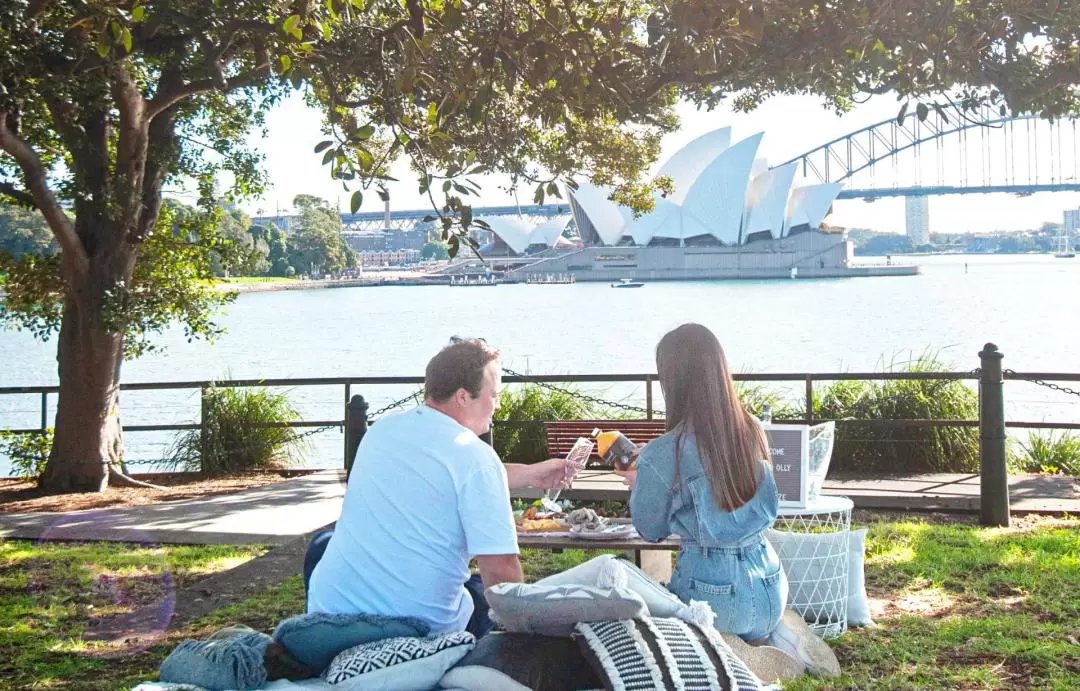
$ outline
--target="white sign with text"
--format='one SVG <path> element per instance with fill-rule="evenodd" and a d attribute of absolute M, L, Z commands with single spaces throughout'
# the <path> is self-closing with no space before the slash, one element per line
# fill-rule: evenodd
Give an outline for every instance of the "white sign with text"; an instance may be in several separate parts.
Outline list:
<path fill-rule="evenodd" d="M 809 425 L 765 424 L 764 427 L 770 448 L 774 476 L 779 496 L 779 507 L 794 508 L 805 508 L 807 503 L 809 458 Z"/>

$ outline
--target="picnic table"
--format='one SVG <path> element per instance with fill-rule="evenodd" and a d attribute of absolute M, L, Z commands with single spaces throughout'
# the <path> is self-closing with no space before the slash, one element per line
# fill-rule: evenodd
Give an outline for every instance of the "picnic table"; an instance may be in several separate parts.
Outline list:
<path fill-rule="evenodd" d="M 653 579 L 661 583 L 669 583 L 672 575 L 673 552 L 681 547 L 679 536 L 673 536 L 658 543 L 647 542 L 639 537 L 604 540 L 592 540 L 576 537 L 569 533 L 564 534 L 558 533 L 532 534 L 518 533 L 518 547 L 559 551 L 566 549 L 619 550 L 627 552 L 633 559 L 634 563 Z"/>

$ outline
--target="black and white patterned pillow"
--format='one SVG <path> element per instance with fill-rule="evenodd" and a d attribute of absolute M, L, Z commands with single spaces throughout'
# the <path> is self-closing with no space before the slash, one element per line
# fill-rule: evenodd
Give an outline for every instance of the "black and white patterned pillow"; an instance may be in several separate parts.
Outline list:
<path fill-rule="evenodd" d="M 620 691 L 646 691 L 654 689 L 684 689 L 688 691 L 759 691 L 773 687 L 763 685 L 715 631 L 673 618 L 644 618 L 640 619 L 578 624 L 575 636 L 605 683 L 605 688 Z"/>
<path fill-rule="evenodd" d="M 381 688 L 406 690 L 417 689 L 427 690 L 437 686 L 441 677 L 475 646 L 475 637 L 466 631 L 424 637 L 401 637 L 385 639 L 352 647 L 338 654 L 323 673 L 323 680 L 339 689 L 362 688 Z"/>

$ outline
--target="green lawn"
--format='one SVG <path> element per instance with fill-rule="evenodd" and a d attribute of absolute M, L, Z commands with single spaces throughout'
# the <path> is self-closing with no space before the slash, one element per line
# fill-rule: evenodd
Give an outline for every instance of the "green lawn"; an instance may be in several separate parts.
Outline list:
<path fill-rule="evenodd" d="M 792 689 L 1079 689 L 1080 677 L 1080 521 L 1031 521 L 1010 530 L 988 529 L 968 524 L 946 524 L 908 518 L 870 518 L 866 568 L 868 590 L 876 602 L 879 628 L 854 630 L 833 643 L 846 674 L 830 684 L 808 679 L 787 686 Z M 92 613 L 118 611 L 160 594 L 161 573 L 169 572 L 178 587 L 263 552 L 261 548 L 205 547 L 132 548 L 113 545 L 52 545 L 41 547 L 25 542 L 0 542 L 0 677 L 3 688 L 117 689 L 154 676 L 160 662 L 181 638 L 204 637 L 221 626 L 238 622 L 269 632 L 279 620 L 302 610 L 303 594 L 300 576 L 170 633 L 167 641 L 135 654 L 104 658 L 101 644 L 79 642 Z M 528 550 L 522 557 L 528 581 L 578 564 L 597 552 L 569 550 L 559 554 Z"/>

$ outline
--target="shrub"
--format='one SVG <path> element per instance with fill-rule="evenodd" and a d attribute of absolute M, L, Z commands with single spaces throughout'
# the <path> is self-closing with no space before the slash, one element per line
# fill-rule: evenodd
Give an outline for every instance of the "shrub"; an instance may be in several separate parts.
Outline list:
<path fill-rule="evenodd" d="M 6 430 L 0 432 L 0 455 L 6 455 L 10 460 L 12 471 L 15 476 L 23 480 L 36 480 L 44 471 L 51 450 L 53 438 L 53 432 L 51 428 L 39 433 L 16 434 Z"/>
<path fill-rule="evenodd" d="M 264 389 L 248 388 L 210 388 L 205 391 L 202 403 L 206 422 L 205 439 L 201 430 L 192 430 L 180 435 L 170 452 L 167 464 L 179 469 L 211 475 L 219 475 L 258 470 L 278 469 L 298 464 L 302 459 L 304 444 L 294 428 L 273 425 L 299 421 L 300 417 L 285 395 Z"/>
<path fill-rule="evenodd" d="M 1019 452 L 1011 454 L 1011 469 L 1015 472 L 1042 473 L 1047 474 L 1080 476 L 1080 438 L 1069 432 L 1059 434 L 1052 432 L 1048 434 L 1033 431 L 1028 434 L 1027 442 L 1019 442 Z"/>
<path fill-rule="evenodd" d="M 507 387 L 500 392 L 500 407 L 495 413 L 492 433 L 493 445 L 505 463 L 532 463 L 547 458 L 548 451 L 542 421 L 608 418 L 603 409 L 575 395 L 573 389 L 558 391 L 535 385 L 523 385 L 512 389 Z"/>
<path fill-rule="evenodd" d="M 869 424 L 862 421 L 957 419 L 978 420 L 978 395 L 974 390 L 958 380 L 884 380 L 880 381 L 838 381 L 820 390 L 815 397 L 815 417 L 819 419 L 837 419 L 837 437 L 831 468 L 838 470 L 878 470 L 893 473 L 922 472 L 977 472 L 979 467 L 977 427 L 936 427 L 909 425 L 889 426 Z M 898 367 L 888 366 L 885 371 L 900 372 L 947 371 L 948 365 L 931 355 L 923 354 L 913 362 Z"/>

